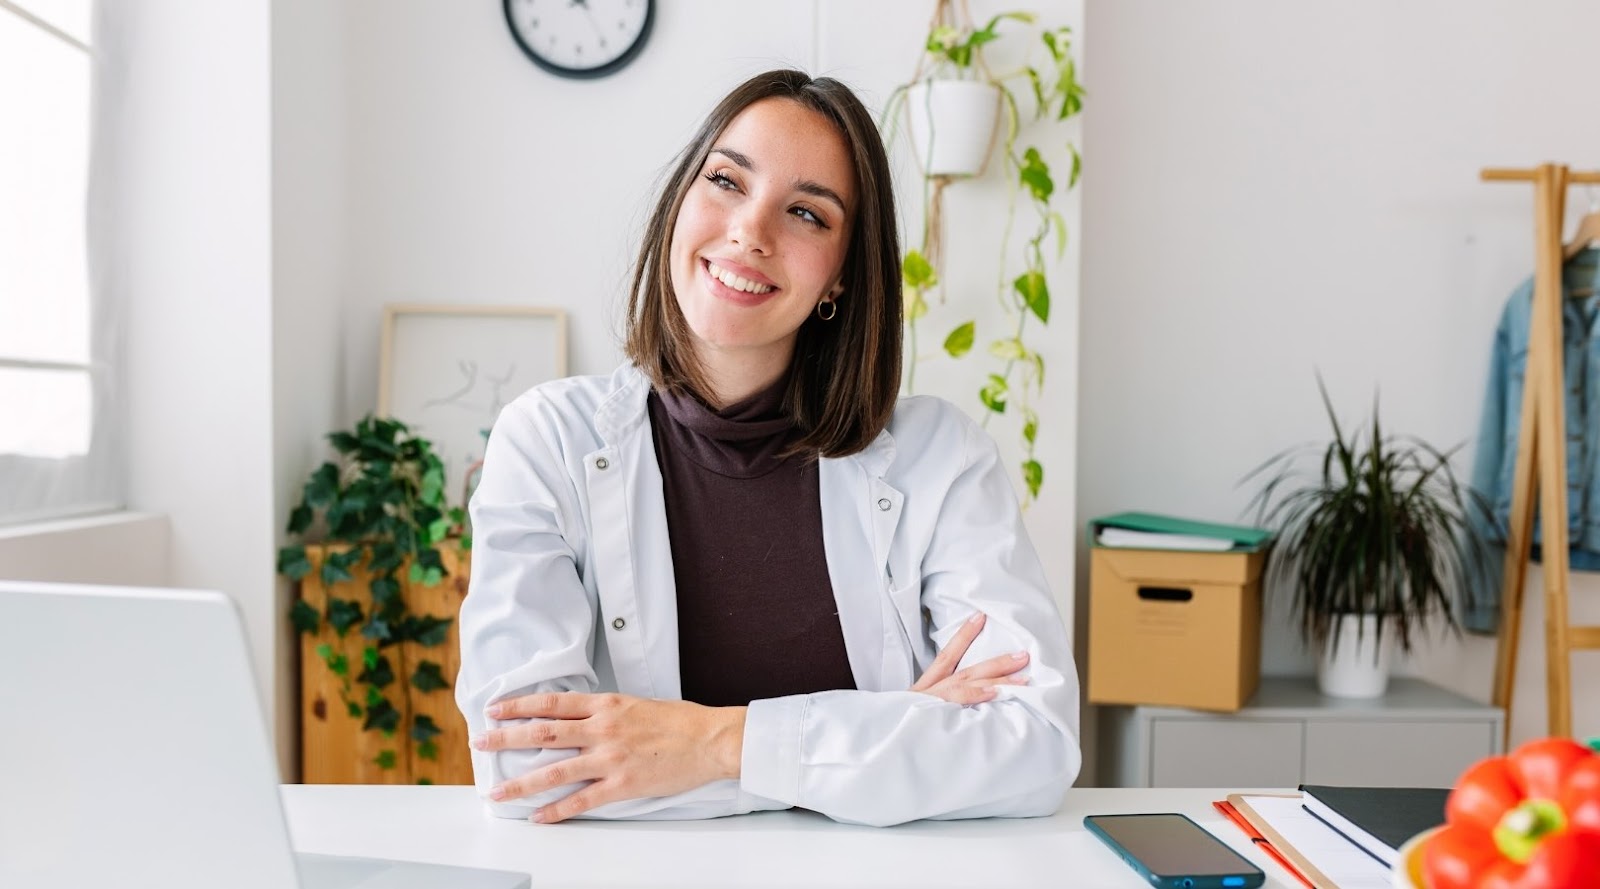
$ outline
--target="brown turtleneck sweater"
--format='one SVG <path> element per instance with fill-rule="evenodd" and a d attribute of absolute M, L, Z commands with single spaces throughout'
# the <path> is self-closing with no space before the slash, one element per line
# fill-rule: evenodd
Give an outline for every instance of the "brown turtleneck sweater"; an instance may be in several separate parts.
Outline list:
<path fill-rule="evenodd" d="M 662 474 L 677 599 L 682 698 L 710 706 L 746 705 L 752 700 L 854 687 L 824 552 L 817 462 L 801 456 L 777 457 L 796 433 L 782 406 L 786 378 L 773 386 L 717 413 L 686 393 L 650 393 L 648 404 L 656 454 Z"/>

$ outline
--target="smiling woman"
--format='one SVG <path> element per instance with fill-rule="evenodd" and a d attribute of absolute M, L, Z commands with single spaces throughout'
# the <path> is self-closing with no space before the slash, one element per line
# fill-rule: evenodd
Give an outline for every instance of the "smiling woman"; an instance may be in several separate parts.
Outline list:
<path fill-rule="evenodd" d="M 901 360 L 899 252 L 887 160 L 872 118 L 844 84 L 780 70 L 747 80 L 714 109 L 676 163 L 641 244 L 628 309 L 627 364 L 612 375 L 544 383 L 508 406 L 494 426 L 471 512 L 475 534 L 470 589 L 461 611 L 462 664 L 456 697 L 473 734 L 475 781 L 496 814 L 548 822 L 574 817 L 701 818 L 802 805 L 842 821 L 885 825 L 918 818 L 1047 815 L 1079 771 L 1077 683 L 1067 639 L 992 441 L 968 418 L 938 398 L 896 398 Z"/>

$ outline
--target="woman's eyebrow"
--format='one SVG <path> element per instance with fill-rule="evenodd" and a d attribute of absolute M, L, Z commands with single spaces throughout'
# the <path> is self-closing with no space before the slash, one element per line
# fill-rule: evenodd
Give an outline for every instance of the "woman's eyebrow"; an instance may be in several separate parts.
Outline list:
<path fill-rule="evenodd" d="M 836 191 L 822 184 L 808 180 L 801 180 L 794 184 L 794 189 L 813 196 L 831 201 L 837 205 L 841 212 L 847 212 L 845 203 Z M 757 172 L 757 167 L 748 156 L 734 149 L 717 146 L 710 151 L 714 154 L 720 154 L 728 158 L 738 166 L 752 173 Z"/>

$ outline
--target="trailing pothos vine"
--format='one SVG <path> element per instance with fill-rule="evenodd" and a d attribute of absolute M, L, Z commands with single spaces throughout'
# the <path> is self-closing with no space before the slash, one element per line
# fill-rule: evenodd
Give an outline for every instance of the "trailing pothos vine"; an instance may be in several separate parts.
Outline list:
<path fill-rule="evenodd" d="M 324 622 L 341 639 L 356 629 L 365 641 L 359 665 L 324 642 L 316 652 L 341 683 L 340 695 L 349 717 L 363 719 L 362 727 L 392 739 L 402 731 L 402 714 L 389 697 L 398 678 L 387 650 L 408 640 L 430 648 L 444 643 L 453 617 L 409 613 L 402 591 L 401 570 L 410 583 L 433 587 L 448 574 L 438 548 L 463 526 L 464 510 L 446 505 L 444 467 L 427 440 L 413 435 L 402 422 L 368 415 L 349 431 L 336 431 L 326 436 L 338 457 L 320 465 L 304 485 L 301 500 L 290 515 L 287 532 L 304 540 L 317 524 L 322 544 L 349 544 L 346 551 L 327 550 L 317 576 L 329 592 L 322 612 L 300 598 L 291 608 L 291 622 L 302 635 L 319 633 Z M 430 716 L 417 714 L 405 730 L 421 759 L 437 760 L 440 729 Z M 314 567 L 303 543 L 280 549 L 276 570 L 296 582 L 308 576 Z M 439 662 L 423 658 L 405 681 L 423 693 L 450 688 Z M 370 575 L 368 602 L 332 596 L 333 585 L 354 580 L 358 571 Z M 397 767 L 397 750 L 383 749 L 373 761 L 384 770 Z M 470 550 L 470 539 L 460 538 L 460 547 Z"/>
<path fill-rule="evenodd" d="M 1008 209 L 1001 236 L 996 291 L 1007 321 L 1004 329 L 989 339 L 987 353 L 1001 364 L 988 374 L 977 395 L 985 410 L 985 423 L 1014 404 L 1020 416 L 1023 453 L 1021 476 L 1026 488 L 1025 504 L 1038 498 L 1045 471 L 1035 452 L 1040 419 L 1033 405 L 1045 380 L 1045 360 L 1028 338 L 1031 318 L 1043 326 L 1049 322 L 1051 298 L 1046 249 L 1052 242 L 1057 259 L 1065 254 L 1068 233 L 1064 218 L 1052 206 L 1052 198 L 1075 187 L 1081 174 L 1081 158 L 1076 146 L 1067 142 L 1059 153 L 1023 143 L 1020 137 L 1025 122 L 1051 119 L 1062 122 L 1081 112 L 1085 95 L 1071 50 L 1071 28 L 1059 27 L 1036 32 L 1048 55 L 1048 64 L 995 74 L 984 64 L 983 47 L 1001 37 L 1000 27 L 1008 21 L 1033 27 L 1038 17 L 1030 12 L 1005 12 L 976 28 L 964 14 L 959 22 L 950 0 L 939 3 L 924 45 L 924 56 L 912 81 L 896 89 L 884 109 L 891 128 L 904 104 L 906 91 L 919 82 L 941 79 L 980 81 L 991 84 L 999 93 L 1004 131 L 1001 152 L 1008 175 Z M 905 320 L 910 356 L 906 377 L 908 390 L 914 390 L 916 365 L 923 357 L 918 350 L 917 324 L 929 311 L 929 294 L 944 296 L 940 197 L 951 177 L 925 176 L 924 224 L 919 244 L 903 256 L 902 271 L 906 294 Z M 942 339 L 943 352 L 957 360 L 969 354 L 980 336 L 975 319 L 957 325 Z M 1020 270 L 1013 267 L 1007 255 L 1017 217 L 1019 191 L 1033 212 L 1028 239 L 1023 247 Z M 1011 85 L 1026 82 L 1034 101 L 1033 114 L 1025 114 Z M 1060 174 L 1051 162 L 1068 164 L 1065 185 L 1058 190 Z"/>

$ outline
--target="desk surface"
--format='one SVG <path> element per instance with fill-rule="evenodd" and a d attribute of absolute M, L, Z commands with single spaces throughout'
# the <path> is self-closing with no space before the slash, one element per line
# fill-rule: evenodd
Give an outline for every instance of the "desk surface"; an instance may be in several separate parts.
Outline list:
<path fill-rule="evenodd" d="M 487 816 L 470 787 L 287 785 L 282 793 L 295 846 L 302 851 L 498 868 L 532 873 L 535 887 L 877 887 L 962 887 L 1135 889 L 1148 885 L 1081 826 L 1084 815 L 1138 812 L 1182 812 L 1263 868 L 1273 889 L 1297 889 L 1298 884 L 1210 806 L 1236 789 L 1071 789 L 1061 810 L 1049 818 L 912 823 L 887 829 L 841 825 L 807 811 L 772 812 L 695 822 L 572 822 L 547 826 Z"/>

